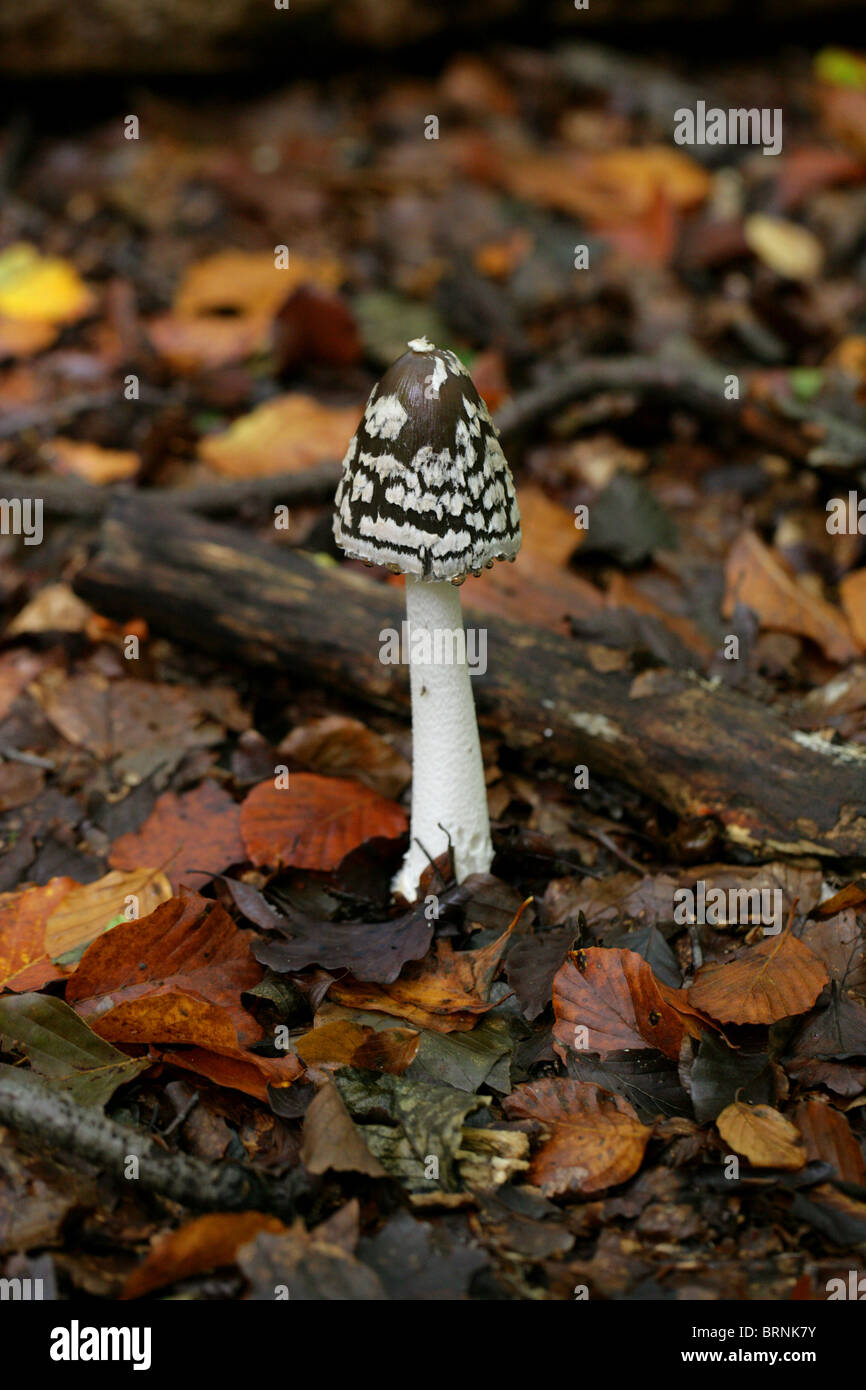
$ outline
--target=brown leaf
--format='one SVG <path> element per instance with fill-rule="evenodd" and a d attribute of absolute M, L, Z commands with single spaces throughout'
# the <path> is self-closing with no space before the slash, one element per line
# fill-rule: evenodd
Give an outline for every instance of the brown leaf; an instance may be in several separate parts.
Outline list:
<path fill-rule="evenodd" d="M 793 1111 L 793 1119 L 804 1140 L 807 1159 L 824 1161 L 831 1165 L 840 1179 L 861 1186 L 866 1185 L 866 1163 L 860 1146 L 845 1115 L 822 1100 L 808 1099 L 800 1102 Z"/>
<path fill-rule="evenodd" d="M 284 1224 L 274 1216 L 252 1211 L 211 1214 L 196 1218 L 156 1239 L 143 1262 L 130 1273 L 120 1295 L 120 1299 L 132 1299 L 198 1274 L 232 1265 L 237 1249 L 263 1231 L 278 1234 L 286 1230 Z"/>
<path fill-rule="evenodd" d="M 584 1194 L 598 1192 L 626 1181 L 639 1169 L 652 1130 L 641 1123 L 627 1101 L 592 1084 L 564 1078 L 550 1078 L 520 1086 L 502 1102 L 509 1118 L 536 1120 L 546 1135 L 541 1147 L 532 1158 L 528 1176 L 548 1196 L 574 1192 Z"/>
<path fill-rule="evenodd" d="M 842 606 L 855 640 L 862 651 L 866 651 L 866 568 L 848 573 L 839 583 L 839 593 Z"/>
<path fill-rule="evenodd" d="M 362 984 L 348 977 L 334 982 L 329 991 L 329 999 L 347 1006 L 388 1013 L 437 1032 L 467 1031 L 475 1025 L 476 1016 L 494 1007 L 488 994 L 501 964 L 505 948 L 519 916 L 520 912 L 502 935 L 486 947 L 472 951 L 455 952 L 449 941 L 437 941 L 432 952 L 423 962 L 408 964 L 402 977 L 388 985 Z"/>
<path fill-rule="evenodd" d="M 745 1156 L 754 1167 L 777 1168 L 794 1171 L 806 1164 L 806 1150 L 798 1129 L 775 1109 L 767 1104 L 751 1106 L 736 1100 L 717 1116 L 716 1125 L 723 1140 L 737 1153 Z"/>
<path fill-rule="evenodd" d="M 138 831 L 122 836 L 114 843 L 108 861 L 116 868 L 131 869 L 142 864 L 157 864 L 163 867 L 174 889 L 191 878 L 219 874 L 232 864 L 246 858 L 246 852 L 240 836 L 240 809 L 228 793 L 212 781 L 207 780 L 198 787 L 179 796 L 169 791 L 158 798 L 151 814 Z"/>
<path fill-rule="evenodd" d="M 129 899 L 135 899 L 136 918 L 146 917 L 161 903 L 171 898 L 171 887 L 165 875 L 153 868 L 139 868 L 129 873 L 114 871 L 89 884 L 74 886 L 53 911 L 46 924 L 45 949 L 54 961 L 91 942 L 103 934 L 118 917 L 128 918 Z"/>
<path fill-rule="evenodd" d="M 420 1033 L 410 1029 L 387 1029 L 379 1030 L 347 1020 L 336 1020 L 314 1028 L 295 1042 L 296 1051 L 308 1066 L 325 1064 L 346 1065 L 401 1075 L 413 1061 L 419 1045 Z"/>
<path fill-rule="evenodd" d="M 165 1051 L 158 1054 L 162 1062 L 190 1071 L 228 1089 L 236 1090 L 267 1103 L 269 1098 L 269 1087 L 280 1089 L 290 1085 L 304 1074 L 304 1066 L 298 1057 L 292 1054 L 279 1058 L 263 1057 L 239 1048 L 229 1049 L 190 1047 L 180 1051 Z"/>
<path fill-rule="evenodd" d="M 408 824 L 405 811 L 358 782 L 309 774 L 291 774 L 289 788 L 278 789 L 272 780 L 261 783 L 250 792 L 241 807 L 241 833 L 248 856 L 256 866 L 302 868 L 323 871 L 335 870 L 349 852 L 374 837 L 396 838 L 405 833 Z"/>
<path fill-rule="evenodd" d="M 329 407 L 302 393 L 293 393 L 268 401 L 235 421 L 226 431 L 204 438 L 199 445 L 199 456 L 220 475 L 231 477 L 252 477 L 294 472 L 309 468 L 319 463 L 341 459 L 358 424 L 361 412 L 357 407 Z"/>
<path fill-rule="evenodd" d="M 363 1129 L 354 1123 L 333 1082 L 328 1079 L 318 1091 L 304 1117 L 301 1158 L 309 1173 L 320 1174 L 330 1170 L 341 1172 L 357 1172 L 376 1177 L 386 1177 L 385 1170 L 371 1152 L 363 1138 Z"/>
<path fill-rule="evenodd" d="M 845 664 L 857 656 L 857 650 L 843 614 L 831 604 L 816 596 L 789 570 L 780 557 L 766 546 L 753 531 L 744 531 L 732 546 L 726 562 L 726 587 L 723 609 L 724 616 L 731 617 L 739 601 L 755 612 L 763 628 L 790 633 L 814 640 L 830 660 Z"/>
<path fill-rule="evenodd" d="M 279 751 L 320 775 L 353 778 L 385 797 L 393 799 L 400 795 L 411 779 L 411 765 L 391 744 L 358 720 L 338 715 L 315 720 L 296 728 L 279 743 Z"/>
<path fill-rule="evenodd" d="M 16 992 L 39 989 L 48 981 L 62 977 L 62 972 L 51 962 L 45 944 L 45 931 L 49 917 L 68 894 L 79 885 L 71 877 L 54 877 L 48 884 L 0 895 L 0 989 L 9 989 Z"/>
<path fill-rule="evenodd" d="M 564 1058 L 568 1049 L 575 1049 L 576 1028 L 586 1028 L 586 1036 L 581 1035 L 579 1050 L 598 1053 L 602 1056 L 625 1049 L 654 1047 L 672 1059 L 678 1059 L 682 1040 L 686 1034 L 699 1035 L 685 991 L 670 989 L 657 980 L 649 964 L 638 953 L 622 949 L 589 948 L 572 953 L 553 978 L 554 1035 L 555 1050 Z"/>
<path fill-rule="evenodd" d="M 826 968 L 813 952 L 796 939 L 787 934 L 777 938 L 768 938 L 738 954 L 734 960 L 711 963 L 700 967 L 687 996 L 693 1005 L 720 1022 L 768 1024 L 806 1011 L 813 1005 L 829 979 Z"/>
<path fill-rule="evenodd" d="M 66 998 L 100 1035 L 111 1041 L 131 1043 L 182 1043 L 235 1051 L 239 1045 L 250 1045 L 261 1038 L 261 1029 L 240 1003 L 240 993 L 259 983 L 263 972 L 251 956 L 249 934 L 237 928 L 223 908 L 194 894 L 184 894 L 165 903 L 144 919 L 118 926 L 91 944 L 68 983 Z"/>

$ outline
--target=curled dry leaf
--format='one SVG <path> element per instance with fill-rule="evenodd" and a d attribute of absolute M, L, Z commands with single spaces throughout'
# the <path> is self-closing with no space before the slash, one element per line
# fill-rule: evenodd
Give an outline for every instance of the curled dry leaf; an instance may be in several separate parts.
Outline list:
<path fill-rule="evenodd" d="M 726 586 L 723 615 L 731 618 L 739 601 L 755 612 L 763 628 L 806 637 L 815 642 L 830 660 L 843 664 L 857 656 L 857 649 L 844 616 L 837 608 L 814 594 L 790 572 L 779 556 L 767 547 L 754 532 L 746 531 L 735 542 L 728 555 L 725 572 Z"/>
<path fill-rule="evenodd" d="M 509 1118 L 536 1120 L 546 1136 L 532 1159 L 528 1176 L 548 1196 L 573 1192 L 589 1194 L 624 1182 L 638 1171 L 652 1130 L 641 1123 L 627 1101 L 592 1084 L 565 1078 L 550 1078 L 520 1086 L 502 1102 Z"/>
<path fill-rule="evenodd" d="M 433 951 L 424 961 L 408 966 L 403 977 L 388 985 L 362 984 L 350 978 L 334 981 L 328 995 L 332 1001 L 348 1006 L 390 1014 L 436 1032 L 467 1031 L 474 1026 L 478 1016 L 492 1008 L 494 1003 L 489 997 L 491 987 L 500 967 L 507 942 L 519 917 L 520 912 L 502 935 L 488 946 L 477 950 L 455 952 L 449 941 L 437 941 Z"/>
<path fill-rule="evenodd" d="M 396 838 L 405 833 L 408 824 L 405 812 L 397 805 L 358 782 L 309 774 L 291 774 L 289 788 L 278 789 L 272 780 L 261 783 L 250 792 L 241 807 L 241 833 L 248 856 L 255 865 L 274 868 L 287 866 L 327 872 L 337 868 L 347 854 L 373 837 Z"/>
<path fill-rule="evenodd" d="M 602 1056 L 625 1049 L 654 1048 L 676 1061 L 684 1035 L 700 1036 L 700 1017 L 690 1005 L 685 991 L 670 988 L 657 979 L 648 963 L 637 953 L 622 949 L 591 948 L 571 953 L 553 979 L 554 1047 L 563 1059 L 568 1048 L 598 1053 Z"/>
<path fill-rule="evenodd" d="M 202 878 L 223 872 L 228 866 L 245 858 L 245 851 L 240 834 L 240 808 L 226 791 L 211 781 L 205 781 L 198 787 L 179 796 L 169 791 L 157 799 L 151 814 L 138 831 L 120 837 L 113 845 L 108 861 L 116 868 L 130 869 L 143 863 L 162 865 L 174 889 L 191 880 L 199 887 Z"/>
<path fill-rule="evenodd" d="M 240 1003 L 240 993 L 258 984 L 263 972 L 251 956 L 249 935 L 238 928 L 223 908 L 193 893 L 170 899 L 144 919 L 120 925 L 89 947 L 67 986 L 67 1000 L 105 1039 L 130 1043 L 178 1043 L 233 1050 L 260 1040 L 262 1030 Z"/>
<path fill-rule="evenodd" d="M 717 1116 L 716 1125 L 723 1140 L 737 1153 L 745 1156 L 754 1167 L 777 1168 L 794 1171 L 806 1164 L 806 1150 L 800 1131 L 778 1111 L 769 1105 L 749 1105 L 736 1100 Z"/>
<path fill-rule="evenodd" d="M 829 979 L 827 969 L 814 953 L 790 934 L 776 938 L 767 938 L 755 946 L 749 947 L 734 960 L 710 963 L 700 968 L 687 996 L 694 1006 L 722 1023 L 749 1024 L 768 1024 L 806 1011 L 813 1005 Z"/>

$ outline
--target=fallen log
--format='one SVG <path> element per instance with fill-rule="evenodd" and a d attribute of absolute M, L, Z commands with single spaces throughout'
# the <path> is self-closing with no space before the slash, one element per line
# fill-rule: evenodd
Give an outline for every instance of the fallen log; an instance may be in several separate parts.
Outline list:
<path fill-rule="evenodd" d="M 774 712 L 753 699 L 688 673 L 659 670 L 634 673 L 597 669 L 593 646 L 484 614 L 476 622 L 487 631 L 488 670 L 474 680 L 481 724 L 527 761 L 570 769 L 584 763 L 593 779 L 614 778 L 685 817 L 714 817 L 730 841 L 752 852 L 866 857 L 866 750 L 791 730 Z M 75 580 L 75 591 L 105 614 L 118 619 L 144 617 L 153 630 L 236 662 L 280 668 L 301 682 L 325 685 L 365 705 L 408 712 L 406 668 L 380 662 L 383 628 L 399 631 L 403 616 L 402 592 L 306 554 L 260 543 L 236 529 L 217 526 L 185 513 L 128 496 L 117 498 L 103 523 L 95 552 Z M 471 581 L 464 591 L 468 623 L 472 623 Z"/>

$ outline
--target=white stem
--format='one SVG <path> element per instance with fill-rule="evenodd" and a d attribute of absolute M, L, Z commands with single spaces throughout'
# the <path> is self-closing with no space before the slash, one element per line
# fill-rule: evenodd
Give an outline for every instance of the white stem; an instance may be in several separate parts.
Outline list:
<path fill-rule="evenodd" d="M 450 836 L 458 882 L 474 872 L 488 872 L 493 856 L 485 782 L 469 667 L 465 662 L 465 645 L 459 589 L 448 581 L 427 582 L 405 576 L 412 707 L 413 769 L 410 848 L 392 887 L 411 903 L 417 898 L 420 875 L 447 847 Z M 456 651 L 464 657 L 459 664 L 447 661 L 447 653 Z"/>

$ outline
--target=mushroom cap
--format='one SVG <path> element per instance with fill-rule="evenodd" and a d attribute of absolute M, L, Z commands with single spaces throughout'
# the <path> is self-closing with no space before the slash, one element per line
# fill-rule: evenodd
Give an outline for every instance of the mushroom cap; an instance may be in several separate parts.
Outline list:
<path fill-rule="evenodd" d="M 451 350 L 437 349 L 425 338 L 410 341 L 407 352 L 389 368 L 370 394 L 362 419 L 343 459 L 343 475 L 335 497 L 334 536 L 348 556 L 392 568 L 430 581 L 459 580 L 501 558 L 514 559 L 521 545 L 520 515 L 511 474 L 500 445 L 496 428 L 465 367 Z"/>

